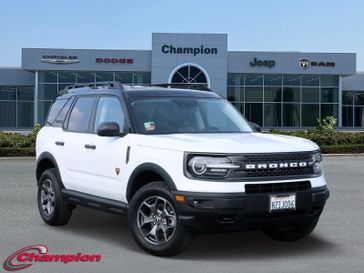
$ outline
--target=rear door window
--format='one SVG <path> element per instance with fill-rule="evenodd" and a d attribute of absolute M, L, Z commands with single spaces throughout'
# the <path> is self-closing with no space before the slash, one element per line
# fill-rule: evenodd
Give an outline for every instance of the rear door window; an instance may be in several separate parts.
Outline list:
<path fill-rule="evenodd" d="M 95 103 L 96 98 L 94 97 L 88 96 L 90 97 L 79 97 L 75 103 L 71 111 L 69 118 L 67 130 L 69 131 L 76 132 L 88 132 L 89 130 L 90 125 L 90 121 L 92 114 L 93 107 Z"/>

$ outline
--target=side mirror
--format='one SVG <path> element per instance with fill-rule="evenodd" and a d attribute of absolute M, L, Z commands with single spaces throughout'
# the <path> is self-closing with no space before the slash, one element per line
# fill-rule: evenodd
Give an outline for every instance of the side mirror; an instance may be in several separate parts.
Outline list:
<path fill-rule="evenodd" d="M 97 129 L 97 135 L 101 136 L 112 137 L 116 136 L 120 136 L 122 135 L 120 132 L 120 128 L 117 122 L 104 122 L 100 124 L 99 125 Z"/>
<path fill-rule="evenodd" d="M 261 132 L 261 128 L 258 124 L 251 122 L 249 122 L 250 126 L 252 127 L 255 132 Z"/>

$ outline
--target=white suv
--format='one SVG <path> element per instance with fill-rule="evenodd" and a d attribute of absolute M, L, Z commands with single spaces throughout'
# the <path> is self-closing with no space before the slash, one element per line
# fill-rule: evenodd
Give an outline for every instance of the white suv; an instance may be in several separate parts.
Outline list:
<path fill-rule="evenodd" d="M 136 242 L 147 252 L 159 256 L 175 255 L 187 248 L 196 233 L 241 230 L 261 230 L 270 237 L 282 241 L 295 241 L 309 235 L 315 227 L 329 195 L 322 168 L 322 160 L 319 148 L 315 143 L 305 139 L 257 132 L 230 103 L 213 92 L 159 87 L 127 87 L 115 82 L 70 86 L 52 105 L 45 125 L 38 134 L 36 146 L 36 176 L 38 184 L 38 204 L 41 217 L 49 225 L 65 225 L 78 204 L 118 214 L 127 214 L 132 234 Z"/>

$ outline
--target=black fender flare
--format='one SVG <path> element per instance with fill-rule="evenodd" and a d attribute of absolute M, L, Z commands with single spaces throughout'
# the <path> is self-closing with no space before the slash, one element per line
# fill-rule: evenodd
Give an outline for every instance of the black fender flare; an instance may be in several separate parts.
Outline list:
<path fill-rule="evenodd" d="M 56 160 L 52 154 L 48 152 L 44 152 L 38 156 L 36 163 L 36 176 L 37 184 L 38 184 L 41 173 L 38 172 L 40 162 L 44 161 L 42 160 L 47 160 L 51 161 L 54 166 L 56 170 L 56 174 L 60 180 L 62 184 L 63 188 L 64 188 L 61 177 L 58 165 Z"/>
<path fill-rule="evenodd" d="M 130 198 L 132 187 L 133 182 L 137 176 L 141 173 L 146 171 L 150 171 L 154 172 L 162 177 L 164 181 L 170 189 L 176 191 L 177 189 L 175 184 L 169 174 L 160 166 L 154 163 L 143 163 L 134 169 L 128 180 L 127 188 L 126 193 L 127 200 L 130 200 Z"/>

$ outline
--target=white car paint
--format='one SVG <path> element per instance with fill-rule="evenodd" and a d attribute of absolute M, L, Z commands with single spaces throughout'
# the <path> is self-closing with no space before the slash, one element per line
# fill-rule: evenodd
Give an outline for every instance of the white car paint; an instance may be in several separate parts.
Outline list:
<path fill-rule="evenodd" d="M 126 191 L 130 176 L 137 167 L 144 163 L 154 163 L 166 171 L 175 183 L 177 190 L 182 191 L 214 193 L 233 193 L 244 192 L 245 184 L 258 183 L 275 183 L 306 180 L 310 180 L 312 188 L 320 187 L 326 185 L 324 175 L 314 178 L 287 180 L 279 180 L 259 182 L 210 182 L 187 178 L 184 174 L 184 152 L 240 154 L 245 153 L 268 153 L 314 151 L 320 149 L 316 144 L 308 140 L 295 137 L 258 133 L 208 134 L 186 134 L 152 135 L 129 134 L 123 137 L 102 137 L 95 134 L 83 134 L 64 131 L 60 128 L 45 126 L 40 131 L 37 138 L 36 153 L 37 158 L 45 151 L 50 153 L 56 158 L 63 184 L 68 189 L 116 200 L 127 202 Z M 126 164 L 126 148 L 130 146 L 130 159 Z M 95 150 L 83 148 L 85 144 L 97 145 Z M 64 141 L 64 146 L 56 146 L 55 141 Z M 120 169 L 119 175 L 116 171 L 116 167 Z"/>

